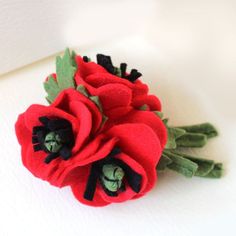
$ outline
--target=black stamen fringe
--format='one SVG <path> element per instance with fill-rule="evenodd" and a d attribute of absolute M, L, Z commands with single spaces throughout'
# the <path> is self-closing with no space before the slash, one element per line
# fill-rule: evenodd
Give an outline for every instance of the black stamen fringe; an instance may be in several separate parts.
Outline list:
<path fill-rule="evenodd" d="M 32 140 L 33 148 L 35 152 L 42 150 L 47 153 L 49 153 L 47 157 L 46 157 L 44 161 L 47 165 L 48 164 L 53 160 L 60 156 L 61 156 L 63 160 L 68 160 L 71 156 L 72 155 L 71 150 L 74 144 L 74 138 L 71 123 L 68 121 L 60 118 L 50 119 L 48 117 L 39 117 L 39 121 L 41 122 L 43 126 L 37 126 L 33 127 L 33 131 Z M 51 152 L 45 147 L 44 142 L 46 135 L 50 132 L 56 132 L 59 136 L 63 145 L 62 146 L 60 150 L 56 153 Z"/>
<path fill-rule="evenodd" d="M 106 69 L 109 73 L 114 74 L 115 70 L 115 69 L 112 63 L 111 58 L 112 57 L 101 54 L 97 54 L 97 63 Z"/>
<path fill-rule="evenodd" d="M 113 66 L 112 61 L 110 56 L 102 55 L 104 54 L 97 54 L 97 63 L 103 67 L 110 73 L 116 75 L 117 72 L 117 68 Z M 143 75 L 135 69 L 132 69 L 129 75 L 126 75 L 127 64 L 126 63 L 122 63 L 120 64 L 121 78 L 126 79 L 133 83 L 134 82 L 141 76 Z"/>
<path fill-rule="evenodd" d="M 87 56 L 83 56 L 83 61 L 85 62 L 89 62 L 89 58 Z"/>

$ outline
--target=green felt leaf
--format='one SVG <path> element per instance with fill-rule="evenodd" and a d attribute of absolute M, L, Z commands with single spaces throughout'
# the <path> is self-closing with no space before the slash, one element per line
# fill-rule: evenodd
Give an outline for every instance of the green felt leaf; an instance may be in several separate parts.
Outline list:
<path fill-rule="evenodd" d="M 177 172 L 187 177 L 191 177 L 194 176 L 198 168 L 198 165 L 195 163 L 194 162 L 182 157 L 181 155 L 174 153 L 173 153 L 169 151 L 164 151 L 164 154 L 168 156 L 172 161 L 173 162 L 168 165 L 168 168 Z"/>
<path fill-rule="evenodd" d="M 216 137 L 218 134 L 217 130 L 216 129 L 212 124 L 208 123 L 202 123 L 202 124 L 186 126 L 178 127 L 182 129 L 183 129 L 187 132 L 194 133 L 198 133 L 205 134 L 207 137 L 208 138 Z"/>
<path fill-rule="evenodd" d="M 165 147 L 165 149 L 175 149 L 177 147 L 176 140 L 177 139 L 185 134 L 187 132 L 184 130 L 179 128 L 169 127 L 167 126 L 168 139 L 167 143 Z"/>
<path fill-rule="evenodd" d="M 66 49 L 63 57 L 59 57 L 59 55 L 56 59 L 56 69 L 57 77 L 56 81 L 52 76 L 49 76 L 48 80 L 44 82 L 44 88 L 47 93 L 47 95 L 46 99 L 47 99 L 49 103 L 52 103 L 60 92 L 67 88 L 75 88 L 74 75 L 76 68 L 75 55 L 76 55 L 74 51 L 70 54 L 69 49 Z"/>
<path fill-rule="evenodd" d="M 71 55 L 71 62 L 73 67 L 77 69 L 77 64 L 75 59 L 76 55 L 75 51 L 72 50 Z"/>
<path fill-rule="evenodd" d="M 54 78 L 53 78 L 51 74 L 48 78 L 48 80 L 44 82 L 44 88 L 48 95 L 47 95 L 46 99 L 47 99 L 49 103 L 52 103 L 60 92 L 60 88 L 59 88 L 57 83 Z"/>
<path fill-rule="evenodd" d="M 76 89 L 78 91 L 82 94 L 87 97 L 89 97 L 89 94 L 87 90 L 84 85 L 78 85 Z"/>
<path fill-rule="evenodd" d="M 223 174 L 223 164 L 221 163 L 217 163 L 213 166 L 215 167 L 210 171 L 210 173 L 203 177 L 212 178 L 221 178 Z"/>
<path fill-rule="evenodd" d="M 157 168 L 158 171 L 162 171 L 166 169 L 169 164 L 173 162 L 172 161 L 168 156 L 163 153 L 158 163 Z"/>
<path fill-rule="evenodd" d="M 101 127 L 103 127 L 105 123 L 108 119 L 108 117 L 103 114 L 102 117 L 102 122 Z"/>
<path fill-rule="evenodd" d="M 208 175 L 214 168 L 215 164 L 213 160 L 208 160 L 203 158 L 195 157 L 191 156 L 187 154 L 181 153 L 175 151 L 171 151 L 174 153 L 180 155 L 185 158 L 194 162 L 198 164 L 198 168 L 196 172 L 195 171 L 195 176 L 204 177 Z"/>
<path fill-rule="evenodd" d="M 176 140 L 176 143 L 178 147 L 202 147 L 206 145 L 207 141 L 207 136 L 203 134 L 193 133 L 185 133 L 185 134 L 180 137 L 179 136 Z"/>
<path fill-rule="evenodd" d="M 152 111 L 161 119 L 163 119 L 164 115 L 165 114 L 159 111 Z"/>
<path fill-rule="evenodd" d="M 76 69 L 74 59 L 74 54 L 73 52 L 71 56 L 69 49 L 66 49 L 64 54 L 62 57 L 58 56 L 56 58 L 56 68 L 57 80 L 59 88 L 62 90 L 69 88 L 75 88 L 74 75 L 76 71 Z"/>
<path fill-rule="evenodd" d="M 139 110 L 145 111 L 148 110 L 148 105 L 147 104 L 143 104 L 140 108 L 139 106 Z"/>
<path fill-rule="evenodd" d="M 167 126 L 169 120 L 170 119 L 166 118 L 162 120 L 165 125 Z"/>
<path fill-rule="evenodd" d="M 102 113 L 103 111 L 103 110 L 100 100 L 98 96 L 90 96 L 89 99 L 93 101 L 97 106 Z"/>

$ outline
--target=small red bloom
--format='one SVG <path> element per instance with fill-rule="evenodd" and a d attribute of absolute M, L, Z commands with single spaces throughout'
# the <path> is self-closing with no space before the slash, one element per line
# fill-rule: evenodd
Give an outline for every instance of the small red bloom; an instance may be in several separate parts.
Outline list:
<path fill-rule="evenodd" d="M 69 159 L 68 162 L 79 152 L 84 150 L 80 156 L 80 160 L 87 158 L 98 151 L 102 151 L 106 141 L 108 143 L 106 147 L 108 153 L 113 148 L 115 140 L 105 140 L 104 135 L 96 135 L 98 132 L 102 123 L 102 117 L 100 111 L 94 103 L 84 96 L 72 89 L 67 89 L 62 92 L 50 106 L 35 105 L 31 105 L 24 113 L 19 116 L 15 126 L 17 138 L 22 148 L 22 159 L 23 163 L 35 176 L 48 181 L 52 184 L 57 186 L 61 186 L 61 183 L 57 179 L 64 170 L 64 164 L 65 160 Z M 50 137 L 52 133 L 57 135 L 58 139 L 62 142 L 56 145 L 62 148 L 53 152 L 46 147 L 47 145 L 45 142 L 46 137 L 53 138 Z M 59 140 L 53 140 L 51 147 Z M 69 128 L 65 127 L 64 123 L 69 124 Z M 70 129 L 73 137 L 71 138 Z M 66 141 L 70 138 L 69 143 Z M 65 153 L 65 159 L 63 156 Z"/>
<path fill-rule="evenodd" d="M 76 56 L 76 62 L 78 66 L 78 69 L 75 75 L 75 80 L 77 85 L 81 84 L 85 86 L 92 95 L 100 96 L 99 97 L 102 103 L 106 115 L 106 111 L 109 110 L 122 107 L 126 107 L 128 112 L 131 107 L 138 108 L 145 104 L 148 105 L 150 110 L 161 110 L 161 104 L 158 98 L 152 95 L 148 95 L 148 85 L 144 84 L 138 79 L 132 82 L 128 80 L 115 75 L 110 73 L 104 68 L 100 65 L 93 62 L 85 62 L 80 56 Z"/>
<path fill-rule="evenodd" d="M 106 134 L 109 138 L 117 138 L 118 140 L 116 146 L 120 148 L 121 152 L 111 157 L 108 162 L 112 164 L 117 163 L 117 160 L 121 161 L 121 166 L 125 165 L 130 167 L 135 174 L 125 173 L 124 181 L 125 183 L 125 189 L 115 195 L 111 196 L 103 189 L 100 179 L 102 174 L 99 170 L 99 161 L 103 162 L 110 156 L 103 158 L 95 156 L 84 161 L 84 163 L 74 163 L 74 167 L 68 172 L 67 176 L 63 177 L 66 182 L 69 180 L 72 190 L 76 198 L 82 203 L 93 206 L 103 206 L 111 203 L 120 202 L 141 197 L 153 188 L 157 178 L 156 170 L 156 166 L 160 158 L 162 152 L 162 148 L 159 139 L 150 127 L 144 124 L 136 123 L 138 124 L 124 124 L 115 126 L 109 130 Z M 95 189 L 92 198 L 87 199 L 85 195 L 86 189 L 95 183 L 89 181 L 91 176 L 91 172 L 94 167 L 98 174 L 95 184 Z M 134 181 L 137 179 L 136 183 L 130 183 L 129 178 Z"/>

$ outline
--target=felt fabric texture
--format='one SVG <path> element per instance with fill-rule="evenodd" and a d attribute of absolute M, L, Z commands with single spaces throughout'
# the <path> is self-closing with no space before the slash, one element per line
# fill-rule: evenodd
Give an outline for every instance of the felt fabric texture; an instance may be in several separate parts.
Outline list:
<path fill-rule="evenodd" d="M 49 106 L 37 105 L 31 105 L 24 114 L 19 115 L 18 119 L 15 125 L 16 133 L 18 140 L 22 147 L 22 160 L 24 165 L 36 176 L 50 182 L 55 185 L 59 185 L 53 175 L 55 171 L 59 171 L 59 163 L 64 161 L 59 158 L 54 160 L 49 164 L 44 163 L 44 160 L 46 153 L 42 151 L 35 152 L 33 148 L 32 139 L 33 128 L 42 125 L 38 118 L 43 117 L 61 118 L 71 122 L 75 143 L 72 149 L 72 157 L 87 145 L 95 152 L 98 149 L 92 149 L 88 143 L 91 143 L 96 146 L 100 144 L 100 137 L 95 138 L 93 142 L 90 141 L 97 131 L 102 121 L 102 116 L 96 105 L 84 96 L 72 89 L 68 89 L 63 91 L 57 98 L 55 102 Z"/>
<path fill-rule="evenodd" d="M 133 83 L 125 79 L 119 77 L 115 75 L 111 74 L 107 71 L 101 66 L 93 62 L 85 62 L 80 56 L 76 56 L 75 59 L 78 66 L 77 65 L 78 68 L 75 74 L 75 81 L 77 85 L 82 84 L 87 88 L 92 95 L 96 90 L 105 85 L 110 84 L 121 84 L 131 89 L 133 97 L 144 95 L 148 93 L 148 87 L 145 83 L 144 85 L 140 80 L 137 80 Z"/>
<path fill-rule="evenodd" d="M 132 106 L 138 109 L 143 105 L 147 105 L 148 110 L 151 111 L 161 111 L 161 109 L 162 109 L 160 100 L 155 96 L 153 95 L 143 95 L 141 96 L 136 96 L 132 101 Z"/>
<path fill-rule="evenodd" d="M 123 124 L 112 127 L 105 135 L 110 138 L 116 138 L 117 140 L 116 145 L 121 149 L 121 153 L 116 155 L 116 157 L 124 162 L 132 168 L 135 172 L 139 173 L 142 177 L 141 190 L 140 188 L 139 194 L 132 190 L 128 184 L 124 187 L 127 189 L 116 196 L 108 196 L 104 191 L 98 181 L 93 201 L 86 200 L 83 195 L 86 188 L 86 185 L 90 171 L 91 165 L 95 160 L 83 166 L 77 167 L 72 171 L 70 173 L 70 178 L 74 177 L 71 186 L 73 192 L 76 198 L 81 202 L 88 205 L 97 206 L 101 206 L 116 202 L 116 203 L 141 197 L 153 188 L 157 178 L 156 170 L 156 166 L 160 158 L 162 152 L 162 148 L 159 140 L 157 136 L 151 128 L 144 124 Z"/>
<path fill-rule="evenodd" d="M 65 61 L 70 67 L 77 68 L 73 77 L 75 86 L 72 88 L 68 88 L 57 94 L 50 94 L 51 97 L 55 96 L 52 102 L 49 106 L 37 105 L 32 105 L 23 113 L 19 116 L 15 126 L 16 134 L 21 147 L 22 157 L 22 161 L 25 167 L 37 177 L 47 181 L 51 184 L 58 187 L 70 186 L 74 195 L 80 202 L 92 206 L 104 206 L 111 203 L 116 203 L 138 198 L 142 196 L 152 189 L 157 179 L 156 168 L 157 165 L 167 141 L 167 130 L 162 120 L 154 112 L 161 111 L 161 104 L 158 98 L 153 95 L 148 95 L 148 86 L 138 79 L 133 82 L 110 73 L 101 66 L 88 60 L 84 60 L 79 56 L 75 56 L 75 61 Z M 34 152 L 32 141 L 32 134 L 34 127 L 42 125 L 39 120 L 40 117 L 59 118 L 67 120 L 71 125 L 74 137 L 74 145 L 71 150 L 71 156 L 69 160 L 63 160 L 60 156 L 49 163 L 44 163 L 45 155 L 45 151 L 41 150 Z M 97 180 L 94 197 L 90 200 L 85 199 L 84 195 L 93 164 L 107 158 L 114 148 L 120 148 L 121 152 L 115 155 L 117 162 L 124 163 L 130 171 L 130 169 L 140 177 L 137 186 L 133 185 L 127 173 L 124 177 L 124 191 L 120 191 L 114 196 L 109 195 L 105 190 L 101 183 Z M 51 74 L 50 79 L 58 83 L 58 74 Z M 144 111 L 139 110 L 141 106 L 146 106 Z M 70 69 L 69 72 L 71 81 L 72 69 Z M 60 70 L 61 77 L 63 73 L 63 67 Z"/>
<path fill-rule="evenodd" d="M 158 138 L 161 146 L 164 149 L 165 146 L 167 141 L 167 131 L 165 126 L 162 120 L 154 113 L 150 111 L 145 111 L 131 110 L 129 113 L 119 119 L 113 120 L 108 120 L 106 126 L 107 127 L 111 127 L 115 124 L 133 123 L 144 124 L 148 126 L 154 131 Z"/>

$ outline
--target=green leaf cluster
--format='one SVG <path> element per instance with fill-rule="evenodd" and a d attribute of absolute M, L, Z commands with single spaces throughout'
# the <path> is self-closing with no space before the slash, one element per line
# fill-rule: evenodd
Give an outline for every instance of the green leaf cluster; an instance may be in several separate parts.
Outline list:
<path fill-rule="evenodd" d="M 162 171 L 167 168 L 177 172 L 187 177 L 191 177 L 195 176 L 213 178 L 220 178 L 223 173 L 223 165 L 220 163 L 216 163 L 212 160 L 207 160 L 209 159 L 195 157 L 185 153 L 183 153 L 181 148 L 192 148 L 201 147 L 205 146 L 210 138 L 217 137 L 218 133 L 214 126 L 209 123 L 205 123 L 191 126 L 173 127 L 168 126 L 168 119 L 163 120 L 166 126 L 168 134 L 168 140 L 159 162 L 157 166 L 157 171 Z"/>
<path fill-rule="evenodd" d="M 55 80 L 52 75 L 49 76 L 47 81 L 44 82 L 44 88 L 47 94 L 46 100 L 47 99 L 49 103 L 52 103 L 61 91 L 68 88 L 75 88 L 75 86 L 74 75 L 77 69 L 77 66 L 75 60 L 75 52 L 70 53 L 69 49 L 66 49 L 64 55 L 62 56 L 63 57 L 57 56 L 56 61 L 56 73 L 57 77 Z"/>

